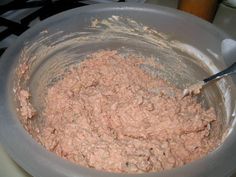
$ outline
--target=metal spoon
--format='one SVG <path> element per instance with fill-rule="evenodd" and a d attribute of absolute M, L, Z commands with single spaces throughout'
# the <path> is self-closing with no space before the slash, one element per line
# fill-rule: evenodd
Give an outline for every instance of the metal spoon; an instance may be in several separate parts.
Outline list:
<path fill-rule="evenodd" d="M 234 74 L 236 73 L 236 63 L 235 61 L 232 65 L 222 71 L 219 72 L 207 78 L 202 81 L 197 82 L 197 83 L 192 85 L 189 87 L 185 89 L 184 89 L 183 93 L 183 97 L 187 96 L 188 95 L 196 95 L 200 93 L 202 89 L 205 85 L 210 83 L 215 80 L 218 80 L 229 75 Z"/>

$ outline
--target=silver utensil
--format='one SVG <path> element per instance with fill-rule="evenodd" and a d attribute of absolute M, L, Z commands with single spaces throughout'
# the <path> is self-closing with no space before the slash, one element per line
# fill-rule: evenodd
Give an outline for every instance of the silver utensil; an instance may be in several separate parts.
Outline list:
<path fill-rule="evenodd" d="M 210 83 L 212 83 L 212 81 L 218 80 L 229 75 L 234 74 L 236 73 L 236 62 L 234 63 L 230 66 L 222 71 L 219 72 L 205 79 L 203 79 L 203 80 L 196 83 L 185 89 L 184 89 L 183 93 L 183 97 L 184 97 L 188 95 L 195 95 L 199 94 L 204 86 Z"/>

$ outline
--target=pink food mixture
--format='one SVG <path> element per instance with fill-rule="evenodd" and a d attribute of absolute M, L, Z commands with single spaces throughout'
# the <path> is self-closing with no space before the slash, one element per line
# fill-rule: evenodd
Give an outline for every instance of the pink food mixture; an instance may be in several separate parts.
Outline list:
<path fill-rule="evenodd" d="M 32 134 L 34 138 L 48 150 L 63 158 L 84 166 L 112 172 L 139 173 L 160 171 L 181 166 L 206 155 L 218 145 L 219 141 L 216 137 L 211 136 L 211 124 L 218 123 L 213 108 L 206 110 L 190 96 L 182 97 L 182 91 L 161 79 L 152 77 L 139 67 L 145 60 L 131 55 L 125 58 L 121 56 L 115 51 L 101 51 L 92 54 L 85 60 L 78 65 L 71 68 L 69 72 L 65 73 L 63 78 L 50 87 L 45 97 L 46 103 L 43 113 L 43 124 Z M 25 90 L 21 90 L 18 95 L 20 103 L 20 107 L 21 119 L 26 129 L 31 132 L 34 127 L 30 121 L 36 118 L 34 109 L 30 102 L 30 96 L 29 92 Z"/>

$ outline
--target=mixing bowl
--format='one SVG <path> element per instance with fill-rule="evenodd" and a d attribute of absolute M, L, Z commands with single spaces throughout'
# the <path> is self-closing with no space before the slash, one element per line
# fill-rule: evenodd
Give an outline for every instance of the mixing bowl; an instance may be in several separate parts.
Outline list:
<path fill-rule="evenodd" d="M 183 177 L 212 176 L 217 177 L 230 176 L 236 168 L 236 164 L 235 115 L 235 85 L 231 78 L 224 79 L 206 89 L 198 99 L 205 107 L 213 106 L 221 124 L 215 128 L 214 134 L 222 139 L 222 144 L 216 149 L 203 158 L 178 168 L 157 173 L 139 174 L 118 174 L 105 172 L 76 165 L 59 157 L 45 149 L 34 140 L 21 124 L 17 110 L 19 106 L 15 93 L 19 89 L 29 89 L 31 95 L 31 101 L 38 113 L 34 123 L 39 125 L 43 121 L 41 113 L 43 109 L 45 92 L 50 86 L 63 76 L 63 72 L 71 65 L 83 61 L 87 55 L 93 52 L 105 49 L 113 49 L 124 55 L 133 54 L 152 58 L 158 63 L 163 65 L 164 69 L 156 69 L 149 65 L 141 66 L 149 73 L 167 80 L 181 89 L 205 77 L 226 67 L 230 62 L 224 60 L 221 54 L 221 42 L 229 36 L 210 24 L 192 16 L 176 10 L 152 5 L 121 3 L 115 4 L 105 4 L 93 5 L 70 10 L 54 16 L 33 27 L 20 36 L 15 43 L 5 52 L 0 61 L 0 131 L 1 143 L 12 158 L 23 168 L 33 176 L 46 177 L 73 177 L 77 176 L 90 177 L 109 176 L 114 177 L 143 176 L 168 176 Z M 19 75 L 19 68 L 25 63 L 29 68 Z"/>

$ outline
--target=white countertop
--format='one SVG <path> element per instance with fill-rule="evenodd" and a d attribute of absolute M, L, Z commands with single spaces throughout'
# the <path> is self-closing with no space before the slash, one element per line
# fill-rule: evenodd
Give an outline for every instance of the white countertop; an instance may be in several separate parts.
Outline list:
<path fill-rule="evenodd" d="M 0 146 L 0 177 L 30 177 L 30 175 L 29 175 L 21 168 L 10 158 L 1 145 Z"/>

